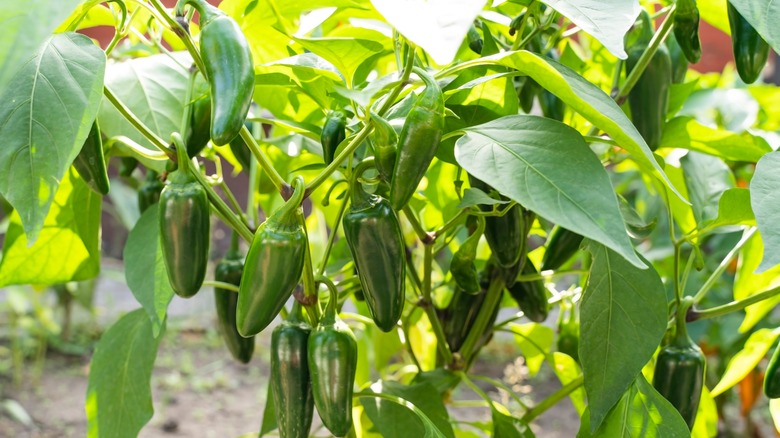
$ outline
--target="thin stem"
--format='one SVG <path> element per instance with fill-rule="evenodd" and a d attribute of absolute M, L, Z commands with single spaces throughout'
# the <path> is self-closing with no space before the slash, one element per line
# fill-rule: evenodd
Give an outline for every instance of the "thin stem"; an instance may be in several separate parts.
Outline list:
<path fill-rule="evenodd" d="M 426 245 L 425 247 L 423 272 L 422 295 L 423 308 L 428 318 L 437 340 L 437 346 L 446 364 L 452 363 L 452 353 L 446 340 L 446 335 L 432 303 L 431 296 L 433 249 L 432 245 Z"/>
<path fill-rule="evenodd" d="M 402 328 L 404 339 L 403 343 L 406 350 L 415 366 L 422 372 L 422 368 L 409 340 L 409 332 L 408 327 L 409 329 L 408 319 L 402 321 Z"/>
<path fill-rule="evenodd" d="M 194 176 L 197 181 L 203 186 L 211 203 L 214 207 L 221 215 L 228 225 L 240 234 L 242 238 L 248 242 L 252 242 L 254 235 L 252 232 L 238 217 L 216 193 L 202 174 L 196 170 L 192 170 L 194 165 L 191 161 L 185 160 L 185 165 L 190 167 L 190 174 Z M 180 167 L 183 164 L 179 163 Z"/>
<path fill-rule="evenodd" d="M 483 381 L 492 385 L 499 389 L 501 389 L 509 394 L 512 399 L 520 406 L 527 410 L 528 406 L 524 403 L 514 391 L 501 381 L 487 376 L 475 375 L 469 376 L 473 379 Z"/>
<path fill-rule="evenodd" d="M 635 85 L 660 46 L 672 30 L 673 22 L 673 16 L 677 4 L 673 4 L 669 9 L 666 18 L 663 23 L 655 33 L 647 48 L 637 62 L 636 66 L 634 67 L 615 97 L 615 101 L 620 105 L 627 97 L 629 93 Z"/>
<path fill-rule="evenodd" d="M 543 271 L 543 273 L 527 274 L 520 275 L 516 279 L 517 282 L 531 282 L 541 280 L 545 280 L 549 278 L 553 278 L 565 276 L 570 275 L 582 275 L 590 273 L 588 270 L 570 270 L 568 271 Z"/>
<path fill-rule="evenodd" d="M 203 286 L 210 286 L 216 288 L 223 289 L 232 292 L 239 293 L 239 287 L 230 283 L 223 282 L 214 280 L 207 280 L 203 282 Z"/>
<path fill-rule="evenodd" d="M 755 233 L 758 229 L 755 227 L 750 227 L 745 233 L 739 242 L 735 246 L 726 256 L 695 295 L 693 299 L 694 303 L 697 303 L 701 301 L 707 293 L 714 285 L 731 262 L 737 255 L 740 250 Z"/>
<path fill-rule="evenodd" d="M 526 26 L 528 20 L 531 15 L 531 9 L 536 6 L 536 1 L 532 1 L 526 8 L 525 13 L 519 25 L 519 29 L 516 29 L 516 34 L 511 50 L 515 51 L 521 48 L 522 46 L 521 44 L 524 39 L 523 36 Z"/>
<path fill-rule="evenodd" d="M 420 223 L 417 219 L 410 207 L 408 205 L 403 208 L 404 215 L 418 236 L 422 243 L 427 245 L 432 242 L 431 236 L 425 231 Z"/>
<path fill-rule="evenodd" d="M 156 147 L 165 153 L 170 159 L 176 159 L 176 154 L 172 149 L 168 147 L 168 144 L 159 137 L 134 115 L 131 110 L 124 105 L 109 88 L 108 86 L 104 86 L 104 95 L 128 122 L 129 122 L 151 142 Z"/>
<path fill-rule="evenodd" d="M 182 41 L 192 57 L 194 62 L 203 75 L 207 78 L 207 74 L 205 70 L 205 66 L 200 55 L 198 50 L 195 46 L 195 44 L 188 32 L 181 24 L 170 15 L 160 0 L 149 0 L 159 15 L 158 19 L 162 19 L 167 25 Z M 144 5 L 144 2 L 139 2 L 139 4 Z"/>
<path fill-rule="evenodd" d="M 337 171 L 344 161 L 353 154 L 373 129 L 372 122 L 369 120 L 364 126 L 350 141 L 338 156 L 336 156 L 332 162 L 309 183 L 306 191 L 307 195 L 314 191 L 322 184 L 336 171 Z"/>
<path fill-rule="evenodd" d="M 414 63 L 416 49 L 410 46 L 409 48 L 409 52 L 405 61 L 399 84 L 394 88 L 387 98 L 378 112 L 378 115 L 383 116 L 395 102 L 395 100 L 399 95 L 404 87 L 407 83 L 411 74 Z"/>
<path fill-rule="evenodd" d="M 313 266 L 311 254 L 310 245 L 306 245 L 304 257 L 303 282 L 304 297 L 316 297 L 317 291 L 313 269 Z M 306 233 L 308 242 L 308 232 L 303 214 L 299 213 L 298 215 Z"/>
<path fill-rule="evenodd" d="M 494 409 L 493 405 L 495 402 L 477 385 L 472 381 L 466 373 L 462 372 L 458 372 L 457 374 L 466 385 L 476 393 L 484 400 L 486 401 L 491 409 Z"/>
<path fill-rule="evenodd" d="M 240 135 L 259 164 L 262 169 L 266 172 L 274 185 L 283 195 L 286 198 L 283 191 L 285 187 L 290 188 L 261 149 L 251 133 L 245 125 L 240 129 Z"/>
<path fill-rule="evenodd" d="M 469 363 L 478 341 L 482 336 L 489 323 L 494 310 L 499 303 L 502 295 L 502 290 L 504 287 L 504 281 L 500 275 L 494 275 L 487 290 L 485 300 L 480 308 L 476 319 L 460 350 L 466 362 Z"/>
<path fill-rule="evenodd" d="M 335 241 L 336 235 L 345 213 L 349 198 L 349 194 L 346 193 L 337 215 L 335 223 L 331 229 L 331 233 L 328 239 L 328 242 L 322 260 L 318 269 L 318 275 L 324 275 L 329 257 Z"/>
<path fill-rule="evenodd" d="M 440 236 L 445 234 L 451 229 L 458 225 L 462 220 L 470 214 L 470 209 L 463 209 L 455 216 L 433 233 L 431 237 L 431 241 L 436 241 Z"/>
<path fill-rule="evenodd" d="M 780 286 L 766 291 L 761 292 L 741 300 L 737 300 L 726 304 L 708 309 L 699 310 L 691 307 L 687 315 L 688 322 L 709 318 L 717 317 L 741 310 L 751 305 L 774 297 L 780 294 Z"/>
<path fill-rule="evenodd" d="M 220 178 L 217 184 L 225 195 L 227 196 L 229 201 L 235 210 L 240 213 L 237 214 L 248 229 L 250 227 L 249 223 L 246 217 L 243 213 L 240 205 L 232 192 L 224 181 Z"/>
<path fill-rule="evenodd" d="M 584 382 L 584 377 L 580 375 L 543 400 L 536 406 L 527 412 L 521 419 L 524 424 L 528 424 L 563 399 L 582 386 Z"/>

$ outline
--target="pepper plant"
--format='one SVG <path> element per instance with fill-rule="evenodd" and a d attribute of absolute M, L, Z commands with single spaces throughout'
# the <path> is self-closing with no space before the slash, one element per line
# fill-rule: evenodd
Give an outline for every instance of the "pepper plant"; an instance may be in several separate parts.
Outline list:
<path fill-rule="evenodd" d="M 81 281 L 99 276 L 102 203 L 137 191 L 138 206 L 124 250 L 126 282 L 141 307 L 123 316 L 103 334 L 92 359 L 85 409 L 90 436 L 136 436 L 153 415 L 150 379 L 170 302 L 214 288 L 217 325 L 231 354 L 240 362 L 250 362 L 256 337 L 273 337 L 268 396 L 248 434 L 367 436 L 533 436 L 532 423 L 568 397 L 581 417 L 578 437 L 716 436 L 721 397 L 754 370 L 768 370 L 764 384 L 774 418 L 780 418 L 778 354 L 769 354 L 780 333 L 773 309 L 780 299 L 780 175 L 778 87 L 758 82 L 770 48 L 780 50 L 780 35 L 772 20 L 780 16 L 780 5 L 767 0 L 561 1 L 225 0 L 215 6 L 203 0 L 163 4 L 160 0 L 44 0 L 0 5 L 4 30 L 0 37 L 0 193 L 14 209 L 8 220 L 0 263 L 0 286 Z M 472 371 L 482 351 L 499 334 L 512 334 L 532 376 L 548 366 L 560 381 L 560 389 L 531 405 L 504 383 Z M 709 56 L 698 35 L 703 21 L 732 35 L 736 65 L 719 74 L 698 74 L 689 65 Z M 463 423 L 447 414 L 457 388 L 470 388 L 483 399 L 489 422 Z M 228 254 L 220 254 L 211 231 L 219 221 L 233 231 Z M 96 26 L 111 26 L 115 36 L 104 48 L 83 34 Z M 741 338 L 712 336 L 721 321 L 737 319 Z M 230 190 L 230 171 L 246 174 L 246 199 Z M 733 354 L 714 357 L 706 342 L 728 344 Z M 508 403 L 493 399 L 476 381 L 508 394 Z M 106 163 L 121 166 L 120 179 L 107 180 Z"/>

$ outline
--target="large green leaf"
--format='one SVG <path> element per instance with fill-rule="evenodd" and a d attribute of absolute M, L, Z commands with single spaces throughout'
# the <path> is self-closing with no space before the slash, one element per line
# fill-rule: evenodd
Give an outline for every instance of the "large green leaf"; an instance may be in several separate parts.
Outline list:
<path fill-rule="evenodd" d="M 765 154 L 772 150 L 766 141 L 760 137 L 751 134 L 747 132 L 739 134 L 720 129 L 715 129 L 701 124 L 692 117 L 681 116 L 668 121 L 664 128 L 663 136 L 659 148 L 683 148 L 708 154 L 732 161 L 741 161 L 756 162 Z"/>
<path fill-rule="evenodd" d="M 622 396 L 619 401 L 604 420 L 600 427 L 594 432 L 589 426 L 588 413 L 584 416 L 577 438 L 613 438 L 617 437 L 626 438 L 687 438 L 691 436 L 686 424 L 673 405 L 655 390 L 640 373 L 630 387 Z"/>
<path fill-rule="evenodd" d="M 28 0 L 24 1 L 6 1 L 0 2 L 0 57 L 0 90 L 5 89 L 12 76 L 24 62 L 52 33 L 62 21 L 66 19 L 82 0 Z"/>
<path fill-rule="evenodd" d="M 712 156 L 695 152 L 690 152 L 680 160 L 684 173 L 686 186 L 696 222 L 700 224 L 717 219 L 719 211 L 719 200 L 725 191 L 735 186 L 735 179 L 730 169 L 722 160 Z"/>
<path fill-rule="evenodd" d="M 780 52 L 780 28 L 778 28 L 776 20 L 780 15 L 780 2 L 773 0 L 730 0 L 730 2 L 761 36 L 776 52 Z"/>
<path fill-rule="evenodd" d="M 371 0 L 372 4 L 388 23 L 406 38 L 422 48 L 440 65 L 448 64 L 453 60 L 466 35 L 469 28 L 485 4 L 485 0 L 464 0 L 455 2 L 448 0 Z"/>
<path fill-rule="evenodd" d="M 691 432 L 692 438 L 715 438 L 718 434 L 718 429 L 719 417 L 717 407 L 713 397 L 709 390 L 704 385 L 702 392 L 693 428 Z"/>
<path fill-rule="evenodd" d="M 141 429 L 153 416 L 150 381 L 160 339 L 153 336 L 150 320 L 141 308 L 125 315 L 105 332 L 96 347 L 90 366 L 90 372 L 86 398 L 86 411 L 88 423 L 88 434 L 90 438 L 108 437 L 113 438 L 136 437 Z"/>
<path fill-rule="evenodd" d="M 725 13 L 726 9 L 727 0 L 698 0 L 697 4 L 700 14 L 701 19 L 721 31 L 730 36 L 730 29 L 728 15 Z"/>
<path fill-rule="evenodd" d="M 758 364 L 765 356 L 780 334 L 780 330 L 766 329 L 760 329 L 750 335 L 742 349 L 730 359 L 725 371 L 719 382 L 711 392 L 713 396 L 718 396 L 744 379 Z"/>
<path fill-rule="evenodd" d="M 556 351 L 551 353 L 548 357 L 551 367 L 560 381 L 561 385 L 565 385 L 580 377 L 582 373 L 578 364 L 573 358 L 566 354 L 561 352 Z M 581 417 L 586 408 L 586 395 L 584 390 L 581 386 L 570 393 L 569 397 L 577 412 Z"/>
<path fill-rule="evenodd" d="M 776 266 L 760 273 L 755 273 L 761 261 L 764 249 L 763 237 L 760 232 L 752 236 L 743 247 L 740 256 L 734 283 L 734 300 L 741 300 L 761 292 L 780 286 L 780 266 Z M 759 322 L 763 317 L 780 303 L 780 296 L 776 296 L 752 305 L 745 308 L 745 317 L 739 328 L 740 333 L 747 332 Z"/>
<path fill-rule="evenodd" d="M 591 272 L 581 305 L 581 337 L 579 353 L 583 369 L 585 390 L 588 396 L 591 430 L 595 430 L 640 373 L 643 367 L 651 358 L 656 348 L 660 343 L 666 329 L 667 313 L 666 293 L 660 278 L 650 264 L 648 269 L 638 269 L 610 250 L 592 241 L 587 241 L 586 247 L 592 254 Z"/>
<path fill-rule="evenodd" d="M 515 69 L 531 77 L 544 88 L 548 90 L 566 103 L 568 107 L 577 112 L 594 125 L 606 133 L 630 153 L 636 162 L 647 172 L 654 173 L 668 185 L 671 185 L 646 143 L 634 126 L 617 104 L 602 90 L 570 68 L 551 59 L 526 51 L 515 51 L 496 55 L 474 61 L 474 65 L 481 65 L 495 63 Z"/>
<path fill-rule="evenodd" d="M 636 266 L 644 267 L 636 255 L 626 231 L 615 194 L 606 171 L 578 132 L 565 124 L 543 117 L 518 115 L 504 117 L 488 123 L 465 129 L 465 135 L 457 141 L 455 151 L 457 162 L 471 174 L 489 184 L 502 193 L 543 217 L 577 233 L 597 241 L 614 250 Z"/>
<path fill-rule="evenodd" d="M 97 276 L 100 270 L 100 231 L 101 197 L 91 190 L 79 177 L 75 170 L 71 167 L 60 184 L 38 238 L 32 246 L 25 234 L 20 217 L 16 211 L 10 216 L 10 223 L 5 238 L 0 268 L 0 287 L 12 284 L 42 284 L 46 285 L 85 280 Z"/>
<path fill-rule="evenodd" d="M 530 377 L 535 377 L 541 368 L 553 344 L 554 336 L 553 329 L 541 324 L 531 322 L 524 324 L 511 324 L 510 327 L 515 336 L 516 342 L 524 358 Z"/>
<path fill-rule="evenodd" d="M 149 316 L 152 325 L 154 337 L 158 336 L 165 320 L 168 306 L 174 294 L 167 273 L 163 258 L 159 235 L 158 204 L 154 204 L 146 210 L 130 232 L 125 246 L 123 256 L 125 263 L 125 275 L 127 284 L 136 299 L 143 307 Z"/>
<path fill-rule="evenodd" d="M 188 68 L 193 63 L 187 52 L 175 52 L 172 57 L 162 54 L 141 58 L 136 58 L 109 65 L 106 72 L 106 85 L 129 110 L 155 134 L 164 141 L 169 141 L 172 132 L 180 132 L 189 78 Z M 158 151 L 148 139 L 142 134 L 106 99 L 100 106 L 99 121 L 102 133 L 107 137 L 125 136 L 147 149 Z M 160 171 L 164 170 L 165 161 L 151 161 L 142 159 L 145 165 Z"/>
<path fill-rule="evenodd" d="M 394 381 L 380 381 L 370 386 L 373 392 L 389 394 L 399 397 L 412 403 L 426 415 L 444 436 L 453 438 L 454 434 L 448 414 L 436 389 L 428 383 L 417 384 L 409 386 Z M 361 402 L 367 415 L 382 437 L 390 437 L 405 438 L 411 436 L 423 436 L 426 430 L 419 418 L 409 410 L 392 402 L 376 398 L 361 398 Z"/>
<path fill-rule="evenodd" d="M 626 33 L 634 23 L 641 9 L 639 2 L 634 0 L 629 1 L 625 0 L 547 0 L 543 2 L 557 11 L 583 30 L 591 35 L 601 43 L 614 55 L 624 60 L 627 56 L 623 40 Z"/>
<path fill-rule="evenodd" d="M 320 56 L 334 65 L 344 77 L 346 84 L 350 87 L 354 85 L 353 80 L 356 72 L 363 62 L 381 53 L 384 49 L 383 44 L 377 41 L 354 38 L 342 37 L 340 38 L 294 38 L 294 40 L 300 44 L 306 49 Z"/>
<path fill-rule="evenodd" d="M 17 72 L 0 94 L 0 138 L 4 139 L 0 152 L 0 192 L 19 212 L 29 243 L 35 243 L 61 180 L 85 141 L 96 115 L 102 90 L 106 55 L 86 36 L 73 33 L 52 35 Z"/>
<path fill-rule="evenodd" d="M 756 225 L 756 220 L 751 205 L 750 189 L 740 188 L 732 188 L 724 191 L 718 202 L 718 210 L 717 217 L 713 220 L 705 224 L 707 229 L 730 225 Z"/>
<path fill-rule="evenodd" d="M 779 264 L 780 262 L 780 152 L 774 152 L 765 155 L 758 163 L 753 177 L 750 183 L 751 203 L 764 244 L 763 259 L 757 269 L 759 273 Z"/>

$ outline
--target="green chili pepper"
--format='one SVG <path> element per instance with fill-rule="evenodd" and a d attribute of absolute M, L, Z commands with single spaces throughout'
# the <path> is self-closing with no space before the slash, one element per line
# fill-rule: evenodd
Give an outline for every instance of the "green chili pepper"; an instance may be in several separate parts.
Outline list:
<path fill-rule="evenodd" d="M 459 351 L 475 323 L 478 315 L 487 295 L 488 282 L 493 266 L 488 266 L 480 275 L 480 291 L 476 294 L 468 294 L 458 288 L 454 290 L 452 298 L 447 308 L 439 312 L 439 318 L 442 322 L 442 328 L 451 351 L 455 353 Z M 475 347 L 475 352 L 489 341 L 500 306 L 496 306 L 484 333 Z"/>
<path fill-rule="evenodd" d="M 334 436 L 343 437 L 350 431 L 352 424 L 352 396 L 357 364 L 357 342 L 351 330 L 338 316 L 336 310 L 338 295 L 333 287 L 328 305 L 322 318 L 308 340 L 308 360 L 315 406 L 323 423 Z"/>
<path fill-rule="evenodd" d="M 687 60 L 692 63 L 696 63 L 700 60 L 702 55 L 699 34 L 699 22 L 700 18 L 696 0 L 676 0 L 676 11 L 674 14 L 674 34 Z"/>
<path fill-rule="evenodd" d="M 519 91 L 518 96 L 520 107 L 524 113 L 528 114 L 532 113 L 534 100 L 541 90 L 541 86 L 534 80 L 530 77 L 527 77 Z"/>
<path fill-rule="evenodd" d="M 547 318 L 549 311 L 547 292 L 542 279 L 528 281 L 518 281 L 513 285 L 507 288 L 510 294 L 526 317 L 532 321 L 537 322 L 542 322 Z M 539 272 L 530 260 L 526 260 L 522 268 L 522 275 L 538 274 Z"/>
<path fill-rule="evenodd" d="M 737 70 L 740 77 L 746 84 L 751 84 L 758 79 L 767 61 L 769 52 L 769 46 L 766 42 L 743 16 L 738 11 L 729 1 L 728 4 L 728 15 L 732 38 L 733 53 Z"/>
<path fill-rule="evenodd" d="M 128 178 L 132 176 L 132 174 L 138 165 L 138 160 L 133 157 L 129 157 L 125 156 L 120 158 L 120 165 L 119 172 L 120 176 Z"/>
<path fill-rule="evenodd" d="M 313 399 L 308 360 L 308 344 L 311 328 L 304 320 L 301 313 L 301 307 L 296 300 L 287 319 L 274 329 L 271 340 L 271 387 L 279 433 L 282 438 L 308 438 L 313 416 Z"/>
<path fill-rule="evenodd" d="M 241 135 L 237 135 L 229 144 L 230 149 L 237 161 L 241 164 L 242 168 L 248 171 L 249 170 L 252 158 L 251 153 L 246 143 Z M 252 129 L 252 125 L 249 121 L 245 123 L 245 125 L 251 133 Z"/>
<path fill-rule="evenodd" d="M 766 396 L 771 399 L 780 398 L 780 346 L 778 346 L 775 351 L 766 369 L 764 380 L 763 389 Z"/>
<path fill-rule="evenodd" d="M 397 211 L 401 210 L 412 197 L 433 159 L 437 150 L 444 128 L 444 102 L 441 90 L 435 80 L 426 72 L 416 66 L 414 70 L 425 83 L 425 89 L 415 102 L 407 117 L 399 137 L 398 150 L 392 178 L 390 184 L 390 204 Z"/>
<path fill-rule="evenodd" d="M 464 292 L 472 294 L 479 293 L 480 289 L 478 274 L 475 263 L 477 252 L 478 243 L 485 229 L 485 220 L 479 217 L 477 228 L 460 246 L 452 258 L 450 264 L 450 271 L 455 282 Z"/>
<path fill-rule="evenodd" d="M 467 33 L 468 45 L 470 49 L 476 54 L 481 55 L 484 42 L 481 36 L 477 30 L 475 25 L 473 23 L 469 28 Z"/>
<path fill-rule="evenodd" d="M 185 137 L 188 156 L 192 158 L 196 156 L 203 150 L 210 140 L 211 100 L 207 82 L 200 80 L 194 80 L 189 121 L 187 133 Z"/>
<path fill-rule="evenodd" d="M 546 89 L 541 89 L 538 96 L 541 109 L 544 116 L 551 119 L 562 122 L 565 115 L 565 103 L 559 98 L 557 96 Z M 558 56 L 555 51 L 552 50 L 547 53 L 547 57 L 556 61 L 558 61 Z"/>
<path fill-rule="evenodd" d="M 298 175 L 293 182 L 294 192 L 290 199 L 259 226 L 255 234 L 246 259 L 246 264 L 241 281 L 237 311 L 237 327 L 242 336 L 251 336 L 260 332 L 270 324 L 290 297 L 302 274 L 307 243 L 307 237 L 302 222 L 301 204 L 305 189 L 304 179 Z"/>
<path fill-rule="evenodd" d="M 226 345 L 234 358 L 243 363 L 248 363 L 251 359 L 254 349 L 254 338 L 244 338 L 238 332 L 236 326 L 236 313 L 238 294 L 230 290 L 215 287 L 214 294 L 219 331 Z M 215 280 L 239 286 L 244 266 L 244 257 L 238 249 L 238 235 L 234 232 L 231 241 L 230 249 L 224 258 L 215 267 Z"/>
<path fill-rule="evenodd" d="M 701 350 L 690 338 L 687 331 L 684 312 L 678 315 L 676 333 L 672 342 L 661 349 L 656 360 L 653 384 L 656 390 L 662 395 L 675 407 L 686 422 L 691 430 L 695 420 L 704 382 L 706 360 Z"/>
<path fill-rule="evenodd" d="M 73 163 L 73 165 L 81 177 L 93 191 L 101 195 L 106 195 L 109 191 L 110 185 L 105 161 L 100 130 L 98 126 L 97 119 L 93 123 L 87 138 L 79 153 Z"/>
<path fill-rule="evenodd" d="M 323 153 L 323 159 L 326 164 L 330 164 L 335 157 L 336 151 L 338 147 L 346 138 L 346 128 L 347 118 L 345 113 L 341 111 L 332 111 L 327 117 L 321 133 L 321 142 Z"/>
<path fill-rule="evenodd" d="M 382 331 L 389 332 L 395 327 L 403 312 L 405 288 L 405 245 L 398 218 L 388 201 L 382 197 L 365 193 L 358 179 L 363 169 L 375 162 L 371 159 L 367 159 L 354 171 L 351 194 L 351 208 L 343 217 L 344 232 L 356 267 L 367 305 L 374 321 Z"/>
<path fill-rule="evenodd" d="M 219 146 L 227 144 L 239 133 L 250 108 L 254 87 L 254 67 L 250 47 L 239 25 L 230 17 L 204 0 L 180 0 L 177 10 L 177 16 L 183 16 L 183 5 L 192 4 L 200 13 L 200 52 L 208 79 L 211 97 L 211 139 L 214 144 Z"/>
<path fill-rule="evenodd" d="M 172 288 L 177 295 L 186 298 L 196 294 L 204 281 L 208 262 L 210 238 L 210 207 L 205 189 L 193 177 L 188 166 L 181 164 L 160 195 L 160 236 L 163 256 Z M 188 159 L 183 142 L 177 132 L 173 136 L 180 162 L 184 162 Z"/>
<path fill-rule="evenodd" d="M 558 327 L 557 350 L 572 357 L 575 361 L 579 361 L 579 356 L 578 352 L 579 344 L 579 317 L 576 305 L 569 300 L 564 298 L 561 301 L 558 322 Z"/>
<path fill-rule="evenodd" d="M 550 234 L 545 245 L 545 252 L 542 260 L 541 271 L 552 270 L 556 270 L 562 266 L 576 254 L 584 237 L 559 226 L 555 226 Z"/>
<path fill-rule="evenodd" d="M 398 136 L 392 126 L 384 119 L 372 113 L 370 116 L 374 124 L 374 128 L 370 137 L 374 150 L 375 161 L 376 167 L 382 179 L 389 182 L 391 180 L 396 159 L 397 153 Z"/>
<path fill-rule="evenodd" d="M 672 83 L 675 84 L 683 83 L 689 66 L 688 62 L 674 34 L 672 32 L 666 40 L 666 45 L 669 52 L 672 65 Z"/>
<path fill-rule="evenodd" d="M 525 252 L 526 241 L 524 237 L 525 225 L 522 207 L 518 204 L 513 206 L 502 216 L 486 216 L 485 235 L 487 242 L 500 266 L 509 268 L 515 266 Z M 490 193 L 493 188 L 469 174 L 469 181 L 471 186 L 481 190 L 486 193 Z M 482 211 L 491 211 L 490 206 L 482 206 Z M 501 199 L 507 199 L 501 195 Z"/>
<path fill-rule="evenodd" d="M 165 185 L 159 180 L 159 174 L 151 169 L 147 169 L 146 178 L 138 190 L 138 203 L 139 211 L 142 213 L 150 206 L 159 202 L 161 192 Z"/>
<path fill-rule="evenodd" d="M 628 96 L 628 100 L 634 125 L 642 136 L 651 150 L 655 150 L 660 145 L 666 116 L 672 77 L 671 59 L 665 45 L 660 45 Z M 643 10 L 640 14 L 639 21 L 641 28 L 635 43 L 628 47 L 628 58 L 626 62 L 627 75 L 631 72 L 648 46 L 653 34 L 653 30 L 649 15 Z"/>

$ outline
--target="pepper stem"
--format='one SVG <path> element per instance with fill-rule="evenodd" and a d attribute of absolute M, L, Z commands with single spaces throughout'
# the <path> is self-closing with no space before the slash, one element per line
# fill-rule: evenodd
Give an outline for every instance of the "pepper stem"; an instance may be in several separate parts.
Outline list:
<path fill-rule="evenodd" d="M 350 197 L 353 208 L 359 208 L 365 206 L 370 198 L 370 195 L 363 190 L 362 185 L 359 179 L 368 168 L 375 167 L 375 159 L 372 157 L 365 159 L 359 163 L 352 173 L 350 180 L 350 190 L 351 192 Z"/>
<path fill-rule="evenodd" d="M 171 140 L 175 147 L 177 155 L 178 163 L 178 168 L 177 175 L 182 175 L 182 182 L 185 176 L 188 180 L 190 176 L 190 169 L 188 163 L 189 157 L 187 153 L 186 147 L 180 133 L 174 131 L 171 135 Z"/>
<path fill-rule="evenodd" d="M 412 70 L 421 78 L 425 85 L 425 89 L 416 102 L 415 105 L 425 108 L 429 108 L 439 111 L 443 111 L 444 104 L 441 89 L 436 81 L 428 72 L 421 68 L 415 66 Z"/>
<path fill-rule="evenodd" d="M 285 227 L 290 226 L 299 227 L 299 220 L 297 216 L 297 211 L 303 201 L 305 189 L 305 185 L 303 177 L 299 175 L 293 179 L 292 186 L 294 187 L 294 191 L 292 195 L 285 204 L 274 212 L 267 220 L 269 224 L 273 223 L 277 226 Z"/>
<path fill-rule="evenodd" d="M 673 344 L 680 346 L 689 346 L 692 342 L 688 334 L 686 318 L 688 309 L 690 308 L 693 303 L 692 297 L 688 296 L 682 299 L 678 307 L 676 315 L 676 329 Z"/>
<path fill-rule="evenodd" d="M 291 310 L 286 319 L 286 321 L 293 323 L 304 323 L 306 322 L 302 314 L 302 307 L 297 300 L 293 300 L 293 305 Z"/>
<path fill-rule="evenodd" d="M 185 16 L 184 10 L 185 6 L 189 5 L 196 9 L 200 16 L 199 26 L 202 28 L 209 22 L 215 18 L 224 14 L 219 9 L 211 5 L 205 0 L 179 0 L 175 7 L 175 14 L 177 17 L 181 17 Z"/>
<path fill-rule="evenodd" d="M 337 317 L 337 313 L 338 291 L 334 283 L 328 278 L 324 276 L 318 276 L 315 281 L 325 284 L 329 290 L 330 294 L 328 303 L 325 310 L 321 323 L 335 323 Z"/>

